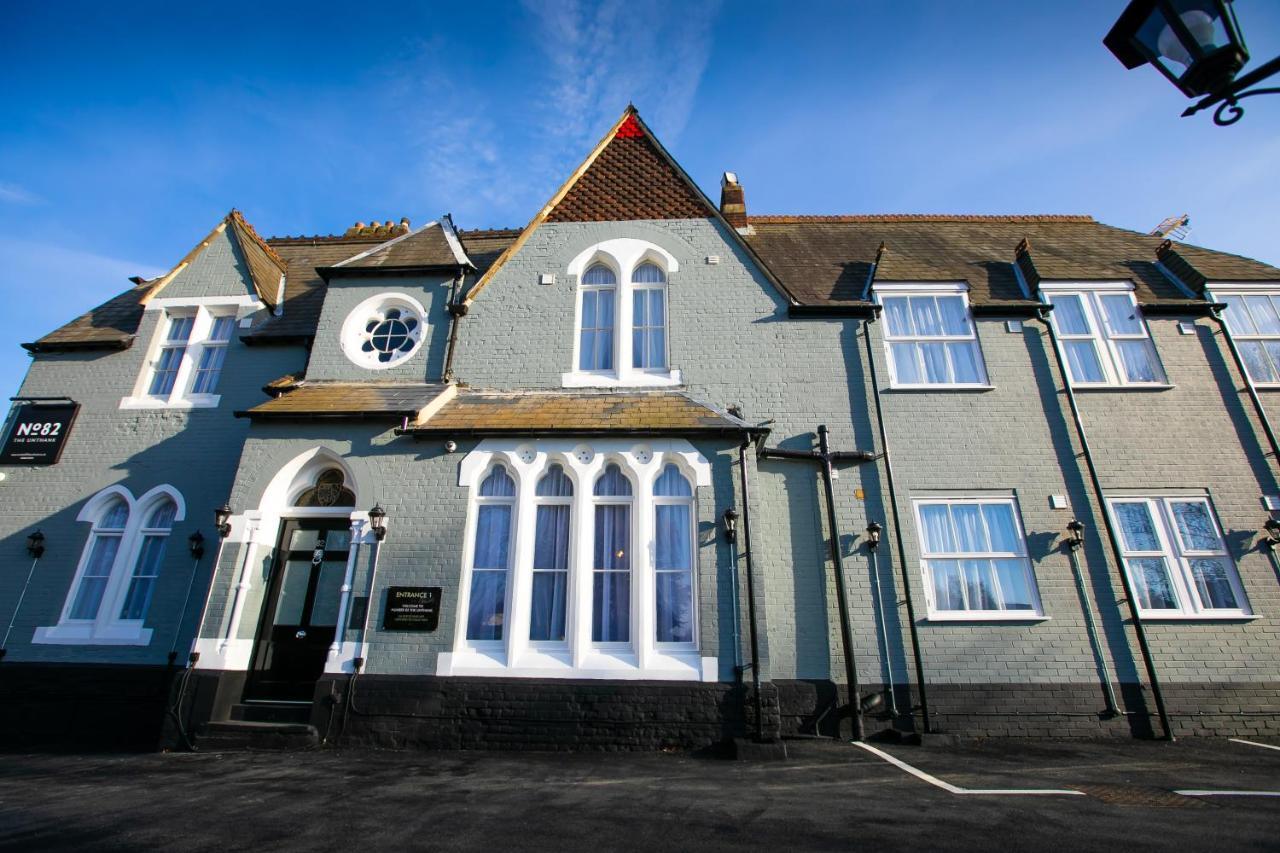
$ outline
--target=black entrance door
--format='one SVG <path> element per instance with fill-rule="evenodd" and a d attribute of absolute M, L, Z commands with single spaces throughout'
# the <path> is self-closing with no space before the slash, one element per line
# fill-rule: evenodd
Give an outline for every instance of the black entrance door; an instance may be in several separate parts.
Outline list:
<path fill-rule="evenodd" d="M 345 574 L 350 544 L 349 522 L 343 520 L 287 520 L 283 524 L 274 559 L 253 657 L 253 666 L 246 692 L 246 699 L 292 701 L 310 700 L 317 680 L 323 672 L 328 650 L 335 638 L 342 582 Z"/>

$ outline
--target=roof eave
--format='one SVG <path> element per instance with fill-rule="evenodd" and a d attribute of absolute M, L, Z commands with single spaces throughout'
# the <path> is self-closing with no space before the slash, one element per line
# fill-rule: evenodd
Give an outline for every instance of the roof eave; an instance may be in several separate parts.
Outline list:
<path fill-rule="evenodd" d="M 65 351 L 78 351 L 97 350 L 120 351 L 130 348 L 134 342 L 135 336 L 130 335 L 119 339 L 88 341 L 76 341 L 54 342 L 36 341 L 19 344 L 25 349 L 32 353 L 47 353 Z"/>

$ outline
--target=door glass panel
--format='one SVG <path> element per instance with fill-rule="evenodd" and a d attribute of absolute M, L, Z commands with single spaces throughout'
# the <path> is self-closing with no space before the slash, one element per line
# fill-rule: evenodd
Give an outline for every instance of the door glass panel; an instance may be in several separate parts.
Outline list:
<path fill-rule="evenodd" d="M 301 623 L 312 565 L 308 559 L 287 560 L 283 568 L 284 573 L 280 585 L 274 620 L 274 625 L 297 625 Z"/>
<path fill-rule="evenodd" d="M 335 560 L 327 560 L 321 565 L 309 624 L 313 626 L 333 626 L 337 624 L 342 582 L 345 575 L 346 563 Z"/>

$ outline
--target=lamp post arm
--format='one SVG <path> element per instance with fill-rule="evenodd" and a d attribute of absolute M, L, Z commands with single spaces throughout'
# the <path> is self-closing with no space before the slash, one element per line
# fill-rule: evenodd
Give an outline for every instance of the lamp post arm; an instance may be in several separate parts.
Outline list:
<path fill-rule="evenodd" d="M 1216 104 L 1220 105 L 1215 114 L 1215 123 L 1222 125 L 1234 124 L 1243 115 L 1243 111 L 1235 102 L 1242 98 L 1263 94 L 1280 94 L 1280 89 L 1274 88 L 1260 89 L 1249 92 L 1244 90 L 1280 72 L 1280 55 L 1233 81 L 1230 86 L 1223 90 L 1209 95 L 1189 107 L 1181 114 L 1185 118 Z M 1227 118 L 1222 115 L 1229 112 Z"/>

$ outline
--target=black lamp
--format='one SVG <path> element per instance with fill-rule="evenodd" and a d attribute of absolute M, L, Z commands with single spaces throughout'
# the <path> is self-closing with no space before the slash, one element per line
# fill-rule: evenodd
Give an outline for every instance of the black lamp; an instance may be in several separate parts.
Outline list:
<path fill-rule="evenodd" d="M 1129 70 L 1148 63 L 1154 66 L 1189 98 L 1221 91 L 1230 85 L 1249 58 L 1230 0 L 1132 0 L 1104 40 L 1104 44 Z"/>
<path fill-rule="evenodd" d="M 189 551 L 194 560 L 198 560 L 202 558 L 204 554 L 204 538 L 201 532 L 197 530 L 191 534 L 188 538 Z"/>
<path fill-rule="evenodd" d="M 722 515 L 723 520 L 725 537 L 730 542 L 736 542 L 737 534 L 736 526 L 739 515 L 735 509 L 731 507 L 725 510 Z"/>
<path fill-rule="evenodd" d="M 1068 535 L 1066 541 L 1068 548 L 1073 551 L 1077 550 L 1083 546 L 1083 538 L 1084 524 L 1077 519 L 1072 518 L 1067 524 Z"/>
<path fill-rule="evenodd" d="M 1263 523 L 1268 537 L 1265 543 L 1269 549 L 1274 550 L 1280 546 L 1280 520 L 1274 517 L 1270 517 Z"/>
<path fill-rule="evenodd" d="M 376 539 L 380 542 L 386 537 L 386 510 L 379 505 L 381 504 L 376 504 L 373 508 L 368 511 L 370 525 Z"/>
<path fill-rule="evenodd" d="M 215 510 L 215 527 L 220 537 L 224 539 L 230 535 L 231 529 L 230 518 L 232 514 L 229 504 L 225 503 Z"/>
<path fill-rule="evenodd" d="M 29 555 L 38 560 L 44 554 L 45 550 L 44 542 L 45 538 L 41 531 L 38 529 L 28 536 L 26 547 Z"/>
<path fill-rule="evenodd" d="M 872 520 L 866 528 L 867 544 L 868 549 L 873 550 L 877 549 L 880 543 L 883 527 L 878 523 Z"/>

